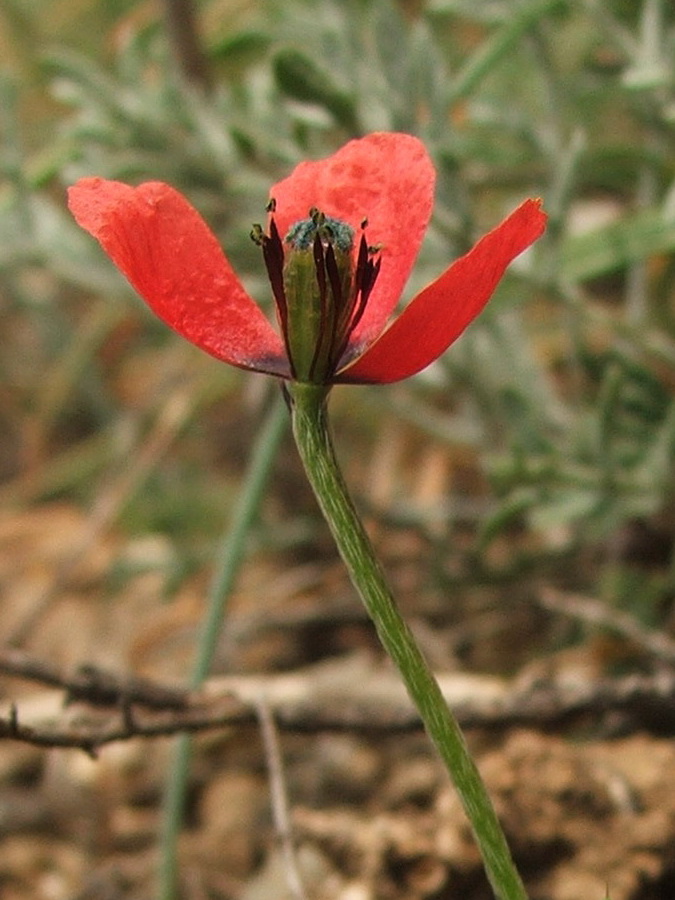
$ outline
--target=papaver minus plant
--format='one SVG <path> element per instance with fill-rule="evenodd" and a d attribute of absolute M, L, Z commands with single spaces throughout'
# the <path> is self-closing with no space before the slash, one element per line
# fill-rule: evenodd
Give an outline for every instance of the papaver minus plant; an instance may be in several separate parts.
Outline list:
<path fill-rule="evenodd" d="M 101 245 L 152 309 L 179 334 L 221 361 L 284 379 L 296 443 L 309 480 L 353 582 L 371 616 L 383 646 L 397 666 L 429 734 L 454 781 L 479 844 L 488 876 L 498 898 L 523 900 L 527 897 L 492 805 L 454 717 L 396 604 L 347 490 L 334 454 L 327 421 L 327 397 L 333 383 L 388 383 L 414 375 L 440 356 L 485 306 L 509 263 L 544 232 L 546 218 L 538 200 L 527 200 L 419 294 L 389 323 L 418 253 L 432 211 L 435 176 L 433 165 L 422 143 L 410 135 L 378 133 L 350 142 L 326 160 L 303 163 L 272 188 L 266 226 L 254 225 L 251 236 L 259 244 L 277 314 L 277 331 L 245 290 L 206 223 L 184 197 L 168 185 L 152 181 L 136 188 L 99 178 L 85 178 L 69 190 L 69 205 L 76 219 Z"/>

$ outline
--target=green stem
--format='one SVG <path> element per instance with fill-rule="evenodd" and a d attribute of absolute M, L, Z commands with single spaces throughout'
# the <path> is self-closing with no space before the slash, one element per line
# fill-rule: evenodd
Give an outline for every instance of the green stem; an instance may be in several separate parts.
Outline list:
<path fill-rule="evenodd" d="M 209 591 L 207 614 L 202 629 L 190 683 L 191 688 L 197 689 L 208 676 L 217 645 L 226 605 L 245 553 L 246 541 L 260 504 L 281 439 L 286 430 L 288 415 L 282 399 L 278 397 L 256 439 L 243 487 L 218 556 L 220 562 Z M 163 806 L 163 825 L 160 843 L 160 857 L 157 895 L 159 900 L 174 900 L 178 895 L 178 841 L 184 816 L 189 765 L 192 742 L 189 735 L 181 735 L 176 739 Z"/>
<path fill-rule="evenodd" d="M 514 864 L 501 827 L 488 794 L 464 740 L 461 730 L 411 632 L 399 612 L 366 532 L 351 500 L 336 459 L 329 432 L 326 407 L 327 389 L 321 386 L 292 382 L 287 388 L 291 403 L 293 432 L 306 473 L 355 587 L 359 593 L 375 626 L 382 645 L 398 668 L 413 702 L 454 783 L 473 829 L 492 888 L 499 900 L 527 900 L 525 889 Z"/>

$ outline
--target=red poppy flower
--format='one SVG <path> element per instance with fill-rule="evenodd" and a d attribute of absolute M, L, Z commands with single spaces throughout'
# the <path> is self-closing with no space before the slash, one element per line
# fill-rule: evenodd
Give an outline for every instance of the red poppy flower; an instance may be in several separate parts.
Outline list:
<path fill-rule="evenodd" d="M 182 195 L 166 184 L 151 181 L 136 188 L 99 178 L 84 178 L 69 190 L 69 207 L 79 224 L 97 238 L 110 257 L 156 314 L 182 336 L 217 358 L 240 367 L 291 379 L 321 383 L 391 383 L 419 372 L 444 352 L 487 303 L 509 263 L 541 235 L 547 220 L 538 200 L 527 200 L 419 294 L 387 328 L 387 323 L 397 304 L 415 260 L 431 214 L 435 179 L 434 167 L 421 141 L 406 134 L 378 133 L 350 142 L 326 160 L 303 163 L 272 189 L 267 230 L 255 225 L 252 235 L 261 246 L 276 304 L 280 335 L 241 284 L 206 223 Z"/>

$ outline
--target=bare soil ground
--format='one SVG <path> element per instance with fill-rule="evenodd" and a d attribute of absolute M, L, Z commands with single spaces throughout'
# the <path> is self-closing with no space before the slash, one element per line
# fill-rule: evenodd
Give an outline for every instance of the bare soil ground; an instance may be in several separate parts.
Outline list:
<path fill-rule="evenodd" d="M 283 777 L 297 858 L 308 898 L 435 898 L 487 900 L 491 895 L 459 803 L 421 732 L 408 724 L 359 721 L 363 695 L 386 715 L 404 701 L 391 693 L 394 681 L 336 561 L 301 561 L 283 571 L 277 561 L 253 557 L 242 575 L 221 647 L 222 671 L 230 677 L 261 676 L 268 687 L 295 684 L 292 715 L 277 701 Z M 468 734 L 534 900 L 665 900 L 675 895 L 675 746 L 669 736 L 610 710 L 605 714 L 568 716 L 561 721 L 470 728 Z M 144 900 L 153 896 L 161 802 L 173 737 L 120 741 L 102 747 L 94 759 L 77 749 L 44 749 L 7 739 L 0 748 L 0 896 L 5 900 Z M 0 613 L 2 633 L 12 635 L 34 617 L 23 651 L 65 674 L 85 664 L 179 688 L 188 668 L 202 607 L 203 577 L 191 579 L 171 602 L 159 603 L 163 577 L 146 565 L 114 596 L 109 580 L 114 561 L 160 559 L 167 550 L 160 538 L 132 541 L 115 534 L 97 543 L 64 577 L 64 569 L 88 522 L 74 506 L 56 503 L 5 516 L 0 523 L 0 575 L 6 596 Z M 286 865 L 271 809 L 267 751 L 256 718 L 202 732 L 195 740 L 188 813 L 179 849 L 184 897 L 259 900 L 289 896 Z M 466 705 L 554 679 L 574 690 L 606 675 L 607 643 L 592 639 L 540 661 L 524 662 L 522 646 L 511 655 L 521 665 L 509 679 L 493 671 L 460 673 L 458 648 L 475 643 L 522 644 L 554 627 L 541 613 L 514 604 L 510 622 L 484 612 L 467 623 L 429 624 L 429 617 L 412 615 L 419 637 Z M 4 677 L 5 716 L 15 702 L 20 723 L 42 726 L 123 715 L 113 708 L 93 710 L 81 701 L 64 708 L 62 689 L 14 677 Z M 409 598 L 420 586 L 409 563 L 412 538 L 402 535 L 388 547 L 389 562 Z M 331 709 L 339 685 L 355 685 L 353 708 Z M 358 724 L 354 728 L 322 726 L 317 709 L 336 723 L 342 714 Z M 61 572 L 61 589 L 45 603 L 45 593 Z"/>

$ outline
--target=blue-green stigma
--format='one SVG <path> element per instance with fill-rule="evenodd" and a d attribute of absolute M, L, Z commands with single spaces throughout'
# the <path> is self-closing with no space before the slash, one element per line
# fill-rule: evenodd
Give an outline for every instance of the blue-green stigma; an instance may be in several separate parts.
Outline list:
<path fill-rule="evenodd" d="M 332 245 L 338 250 L 344 253 L 350 253 L 353 248 L 354 242 L 355 228 L 340 220 L 326 215 L 318 209 L 312 208 L 309 213 L 309 218 L 301 220 L 292 225 L 285 236 L 284 241 L 295 249 L 302 250 L 307 250 L 312 247 L 317 235 L 323 244 Z"/>

